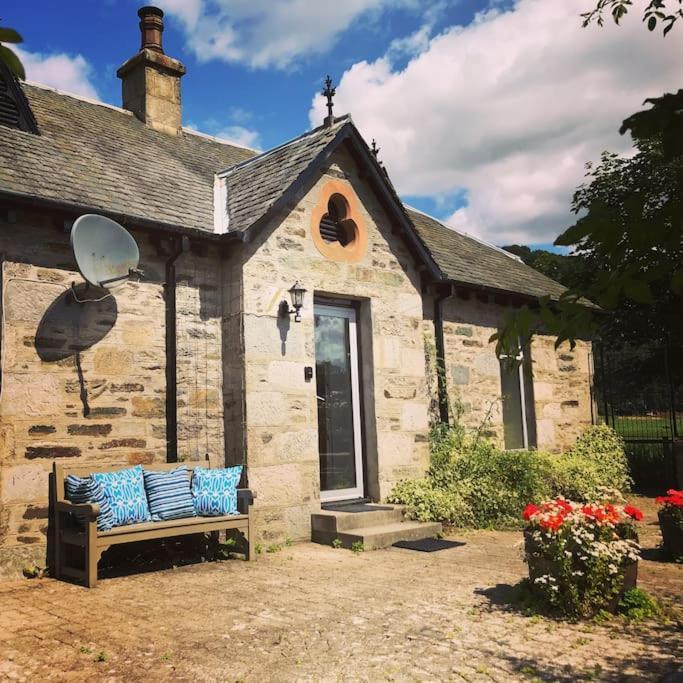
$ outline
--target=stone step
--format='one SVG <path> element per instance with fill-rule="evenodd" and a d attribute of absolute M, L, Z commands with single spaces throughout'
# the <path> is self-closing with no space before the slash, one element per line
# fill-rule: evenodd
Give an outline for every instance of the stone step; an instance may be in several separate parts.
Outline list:
<path fill-rule="evenodd" d="M 312 514 L 311 519 L 312 529 L 321 531 L 338 532 L 400 522 L 403 520 L 403 510 L 400 506 L 387 509 L 382 509 L 390 506 L 380 506 L 373 510 L 369 510 L 362 512 L 345 512 L 338 510 L 325 510 Z M 369 505 L 365 507 L 373 507 Z"/>
<path fill-rule="evenodd" d="M 339 539 L 343 547 L 350 548 L 358 541 L 362 542 L 364 551 L 389 547 L 398 541 L 415 540 L 425 538 L 434 537 L 441 533 L 442 527 L 440 523 L 432 523 L 408 521 L 387 523 L 363 528 L 350 529 L 338 532 L 313 529 L 312 534 L 312 541 L 320 544 L 331 545 L 335 539 Z"/>

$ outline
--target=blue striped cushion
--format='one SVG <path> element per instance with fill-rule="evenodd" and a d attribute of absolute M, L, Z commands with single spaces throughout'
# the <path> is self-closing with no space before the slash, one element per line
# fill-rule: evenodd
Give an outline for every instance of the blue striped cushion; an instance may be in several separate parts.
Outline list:
<path fill-rule="evenodd" d="M 238 514 L 237 505 L 237 487 L 241 477 L 242 465 L 223 469 L 210 469 L 199 467 L 194 468 L 192 480 L 192 494 L 197 515 L 204 516 L 216 516 Z"/>
<path fill-rule="evenodd" d="M 114 526 L 124 525 L 150 521 L 151 518 L 144 486 L 143 471 L 140 464 L 130 468 L 107 472 L 96 472 L 92 474 L 93 480 L 101 484 L 105 495 L 113 511 L 115 520 Z"/>
<path fill-rule="evenodd" d="M 72 475 L 68 475 L 64 481 L 66 498 L 73 503 L 77 504 L 90 503 L 94 503 L 98 505 L 100 509 L 97 519 L 97 529 L 103 531 L 111 529 L 114 525 L 114 515 L 108 501 L 100 484 L 92 480 L 91 477 L 83 478 Z M 76 518 L 85 525 L 89 521 L 87 513 L 76 513 Z"/>
<path fill-rule="evenodd" d="M 144 470 L 144 482 L 151 515 L 153 521 L 160 521 L 195 516 L 195 512 L 190 487 L 190 479 L 187 467 L 183 465 L 166 472 Z"/>

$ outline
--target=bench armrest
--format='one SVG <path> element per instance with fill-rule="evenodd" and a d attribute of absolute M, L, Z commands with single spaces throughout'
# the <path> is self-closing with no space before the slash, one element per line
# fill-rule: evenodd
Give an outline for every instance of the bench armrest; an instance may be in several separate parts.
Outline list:
<path fill-rule="evenodd" d="M 254 498 L 256 497 L 254 493 L 249 489 L 237 489 L 237 502 L 238 512 L 241 514 L 249 514 L 249 509 L 248 511 L 249 506 L 253 505 Z"/>
<path fill-rule="evenodd" d="M 95 521 L 100 512 L 100 508 L 98 504 L 94 503 L 88 503 L 76 504 L 66 500 L 62 501 L 57 501 L 56 506 L 57 512 L 64 512 L 73 514 L 82 513 L 87 514 L 89 521 Z"/>

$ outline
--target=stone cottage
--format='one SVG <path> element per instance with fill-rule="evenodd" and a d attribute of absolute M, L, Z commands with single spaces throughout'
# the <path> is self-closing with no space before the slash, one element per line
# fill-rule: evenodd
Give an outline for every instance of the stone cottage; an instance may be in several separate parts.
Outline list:
<path fill-rule="evenodd" d="M 0 393 L 0 567 L 15 568 L 30 560 L 44 562 L 48 515 L 48 473 L 54 460 L 122 464 L 209 458 L 215 464 L 245 463 L 245 479 L 258 496 L 254 510 L 259 535 L 265 539 L 310 539 L 311 517 L 326 502 L 364 498 L 381 501 L 399 479 L 422 476 L 427 465 L 429 420 L 448 419 L 448 400 L 461 403 L 466 419 L 509 448 L 562 449 L 591 421 L 588 344 L 556 352 L 551 338 L 537 336 L 513 371 L 499 362 L 488 340 L 510 307 L 561 294 L 562 287 L 498 248 L 458 232 L 402 204 L 388 176 L 348 116 L 328 116 L 322 125 L 270 151 L 258 153 L 182 128 L 181 87 L 185 66 L 162 52 L 162 11 L 144 7 L 141 13 L 142 48 L 118 70 L 123 92 L 122 109 L 15 79 L 0 65 L 0 243 L 2 322 Z M 74 219 L 86 213 L 106 215 L 125 227 L 139 244 L 141 273 L 102 301 L 77 302 L 74 297 L 88 289 L 76 267 L 68 236 Z M 302 307 L 292 308 L 291 294 L 303 295 Z"/>

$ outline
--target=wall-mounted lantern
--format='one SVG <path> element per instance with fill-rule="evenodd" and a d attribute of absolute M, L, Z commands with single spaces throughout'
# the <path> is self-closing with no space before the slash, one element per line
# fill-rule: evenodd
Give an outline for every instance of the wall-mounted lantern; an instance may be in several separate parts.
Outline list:
<path fill-rule="evenodd" d="M 289 290 L 290 295 L 292 302 L 293 308 L 289 309 L 289 304 L 283 300 L 280 305 L 280 309 L 283 315 L 289 315 L 294 314 L 294 321 L 300 323 L 301 319 L 300 311 L 303 306 L 304 296 L 307 290 L 297 280 L 293 286 Z"/>

